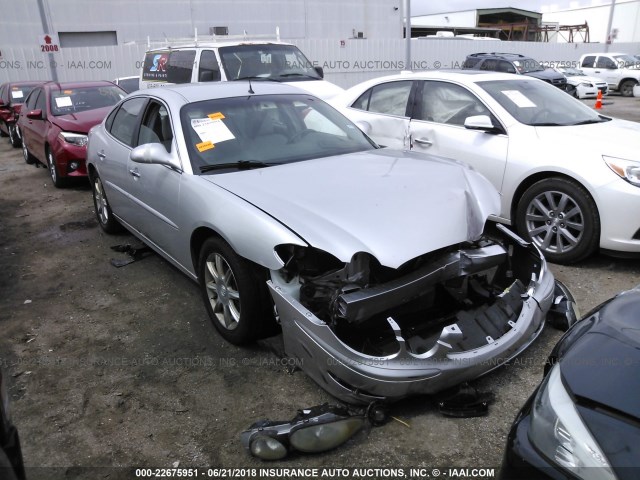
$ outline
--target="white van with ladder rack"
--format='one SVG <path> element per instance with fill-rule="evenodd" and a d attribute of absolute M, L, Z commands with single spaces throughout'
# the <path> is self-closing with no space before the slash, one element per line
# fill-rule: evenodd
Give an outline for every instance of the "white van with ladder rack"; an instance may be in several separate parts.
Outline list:
<path fill-rule="evenodd" d="M 166 86 L 175 84 L 241 80 L 262 81 L 276 81 L 299 87 L 325 100 L 341 93 L 343 89 L 325 80 L 322 67 L 313 65 L 301 51 L 293 44 L 281 42 L 277 28 L 275 38 L 271 35 L 265 35 L 211 36 L 198 38 L 197 31 L 194 38 L 180 39 L 166 39 L 162 42 L 152 42 L 148 40 L 148 45 L 140 75 L 140 89 Z"/>

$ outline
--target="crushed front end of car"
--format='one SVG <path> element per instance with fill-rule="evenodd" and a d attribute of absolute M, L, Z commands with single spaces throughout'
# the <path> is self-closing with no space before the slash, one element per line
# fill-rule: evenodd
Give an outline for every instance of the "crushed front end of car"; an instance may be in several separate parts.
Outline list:
<path fill-rule="evenodd" d="M 282 327 L 286 355 L 299 360 L 303 370 L 323 388 L 342 401 L 358 404 L 380 401 L 392 402 L 415 394 L 432 394 L 478 377 L 509 361 L 526 349 L 542 331 L 547 313 L 555 308 L 557 314 L 570 316 L 573 300 L 566 298 L 566 290 L 557 285 L 540 251 L 502 225 L 493 225 L 477 238 L 421 255 L 394 269 L 383 266 L 370 253 L 358 252 L 345 264 L 326 252 L 310 247 L 280 245 L 275 251 L 285 265 L 281 270 L 272 271 L 269 286 Z"/>

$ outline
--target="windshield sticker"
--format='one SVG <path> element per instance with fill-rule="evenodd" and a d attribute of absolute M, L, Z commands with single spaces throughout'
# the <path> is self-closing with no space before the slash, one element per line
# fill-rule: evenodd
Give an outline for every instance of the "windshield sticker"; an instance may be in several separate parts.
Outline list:
<path fill-rule="evenodd" d="M 202 142 L 210 142 L 214 144 L 220 143 L 229 140 L 235 139 L 235 136 L 221 120 L 213 120 L 209 118 L 205 118 L 203 119 L 191 119 L 191 125 L 192 127 L 198 135 Z"/>
<path fill-rule="evenodd" d="M 56 105 L 58 108 L 69 107 L 73 106 L 71 99 L 68 95 L 63 97 L 59 97 L 55 98 Z"/>
<path fill-rule="evenodd" d="M 12 98 L 15 99 L 23 98 L 24 95 L 22 91 L 20 90 L 13 90 L 11 93 Z"/>
<path fill-rule="evenodd" d="M 209 114 L 208 117 L 212 120 L 220 120 L 225 118 L 225 116 L 220 112 L 215 112 L 217 113 Z"/>
<path fill-rule="evenodd" d="M 518 90 L 509 90 L 500 92 L 503 94 L 519 107 L 522 108 L 534 108 L 537 106 L 533 102 Z"/>
<path fill-rule="evenodd" d="M 199 152 L 202 152 L 215 148 L 215 145 L 210 141 L 204 141 L 206 142 L 199 143 L 195 145 Z"/>

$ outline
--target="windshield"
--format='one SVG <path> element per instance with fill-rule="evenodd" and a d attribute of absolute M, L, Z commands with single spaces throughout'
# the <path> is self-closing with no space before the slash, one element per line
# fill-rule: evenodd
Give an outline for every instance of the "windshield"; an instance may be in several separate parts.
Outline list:
<path fill-rule="evenodd" d="M 539 71 L 543 71 L 544 69 L 538 62 L 533 59 L 528 59 L 524 60 L 514 60 L 513 63 L 518 71 L 521 74 Z"/>
<path fill-rule="evenodd" d="M 36 85 L 15 85 L 17 86 L 12 86 L 10 91 L 11 99 L 12 103 L 23 103 L 25 99 L 31 91 Z"/>
<path fill-rule="evenodd" d="M 105 107 L 112 106 L 127 95 L 123 90 L 116 86 L 110 86 L 99 86 L 72 88 L 65 89 L 51 92 L 50 101 L 51 111 L 54 116 L 65 115 Z"/>
<path fill-rule="evenodd" d="M 224 70 L 229 80 L 236 80 L 245 78 L 284 81 L 307 80 L 317 80 L 321 79 L 311 63 L 298 48 L 292 45 L 266 44 L 254 45 L 250 44 L 218 48 Z"/>
<path fill-rule="evenodd" d="M 625 55 L 615 55 L 613 56 L 619 68 L 640 67 L 640 61 L 632 55 L 623 54 Z"/>
<path fill-rule="evenodd" d="M 477 84 L 486 91 L 506 110 L 517 120 L 523 124 L 535 126 L 564 126 L 591 123 L 600 123 L 609 119 L 598 114 L 590 108 L 568 95 L 560 89 L 542 81 L 528 81 L 517 79 L 513 80 L 483 81 Z"/>
<path fill-rule="evenodd" d="M 369 150 L 376 148 L 354 124 L 321 100 L 305 95 L 250 95 L 243 97 L 209 100 L 185 105 L 181 110 L 181 122 L 188 151 L 195 174 L 206 172 L 217 173 L 229 169 L 253 168 L 259 166 L 266 166 Z"/>

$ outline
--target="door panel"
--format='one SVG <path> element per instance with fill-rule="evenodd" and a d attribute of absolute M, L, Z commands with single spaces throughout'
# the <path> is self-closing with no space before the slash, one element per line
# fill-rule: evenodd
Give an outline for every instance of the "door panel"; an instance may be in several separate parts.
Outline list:
<path fill-rule="evenodd" d="M 472 93 L 460 85 L 438 81 L 423 81 L 417 96 L 416 111 L 410 123 L 411 147 L 415 151 L 433 154 L 462 161 L 472 166 L 490 180 L 497 190 L 501 192 L 508 150 L 508 137 L 504 134 L 496 134 L 467 129 L 463 125 L 467 117 L 481 115 L 489 116 L 495 124 L 497 121 L 483 103 Z"/>

